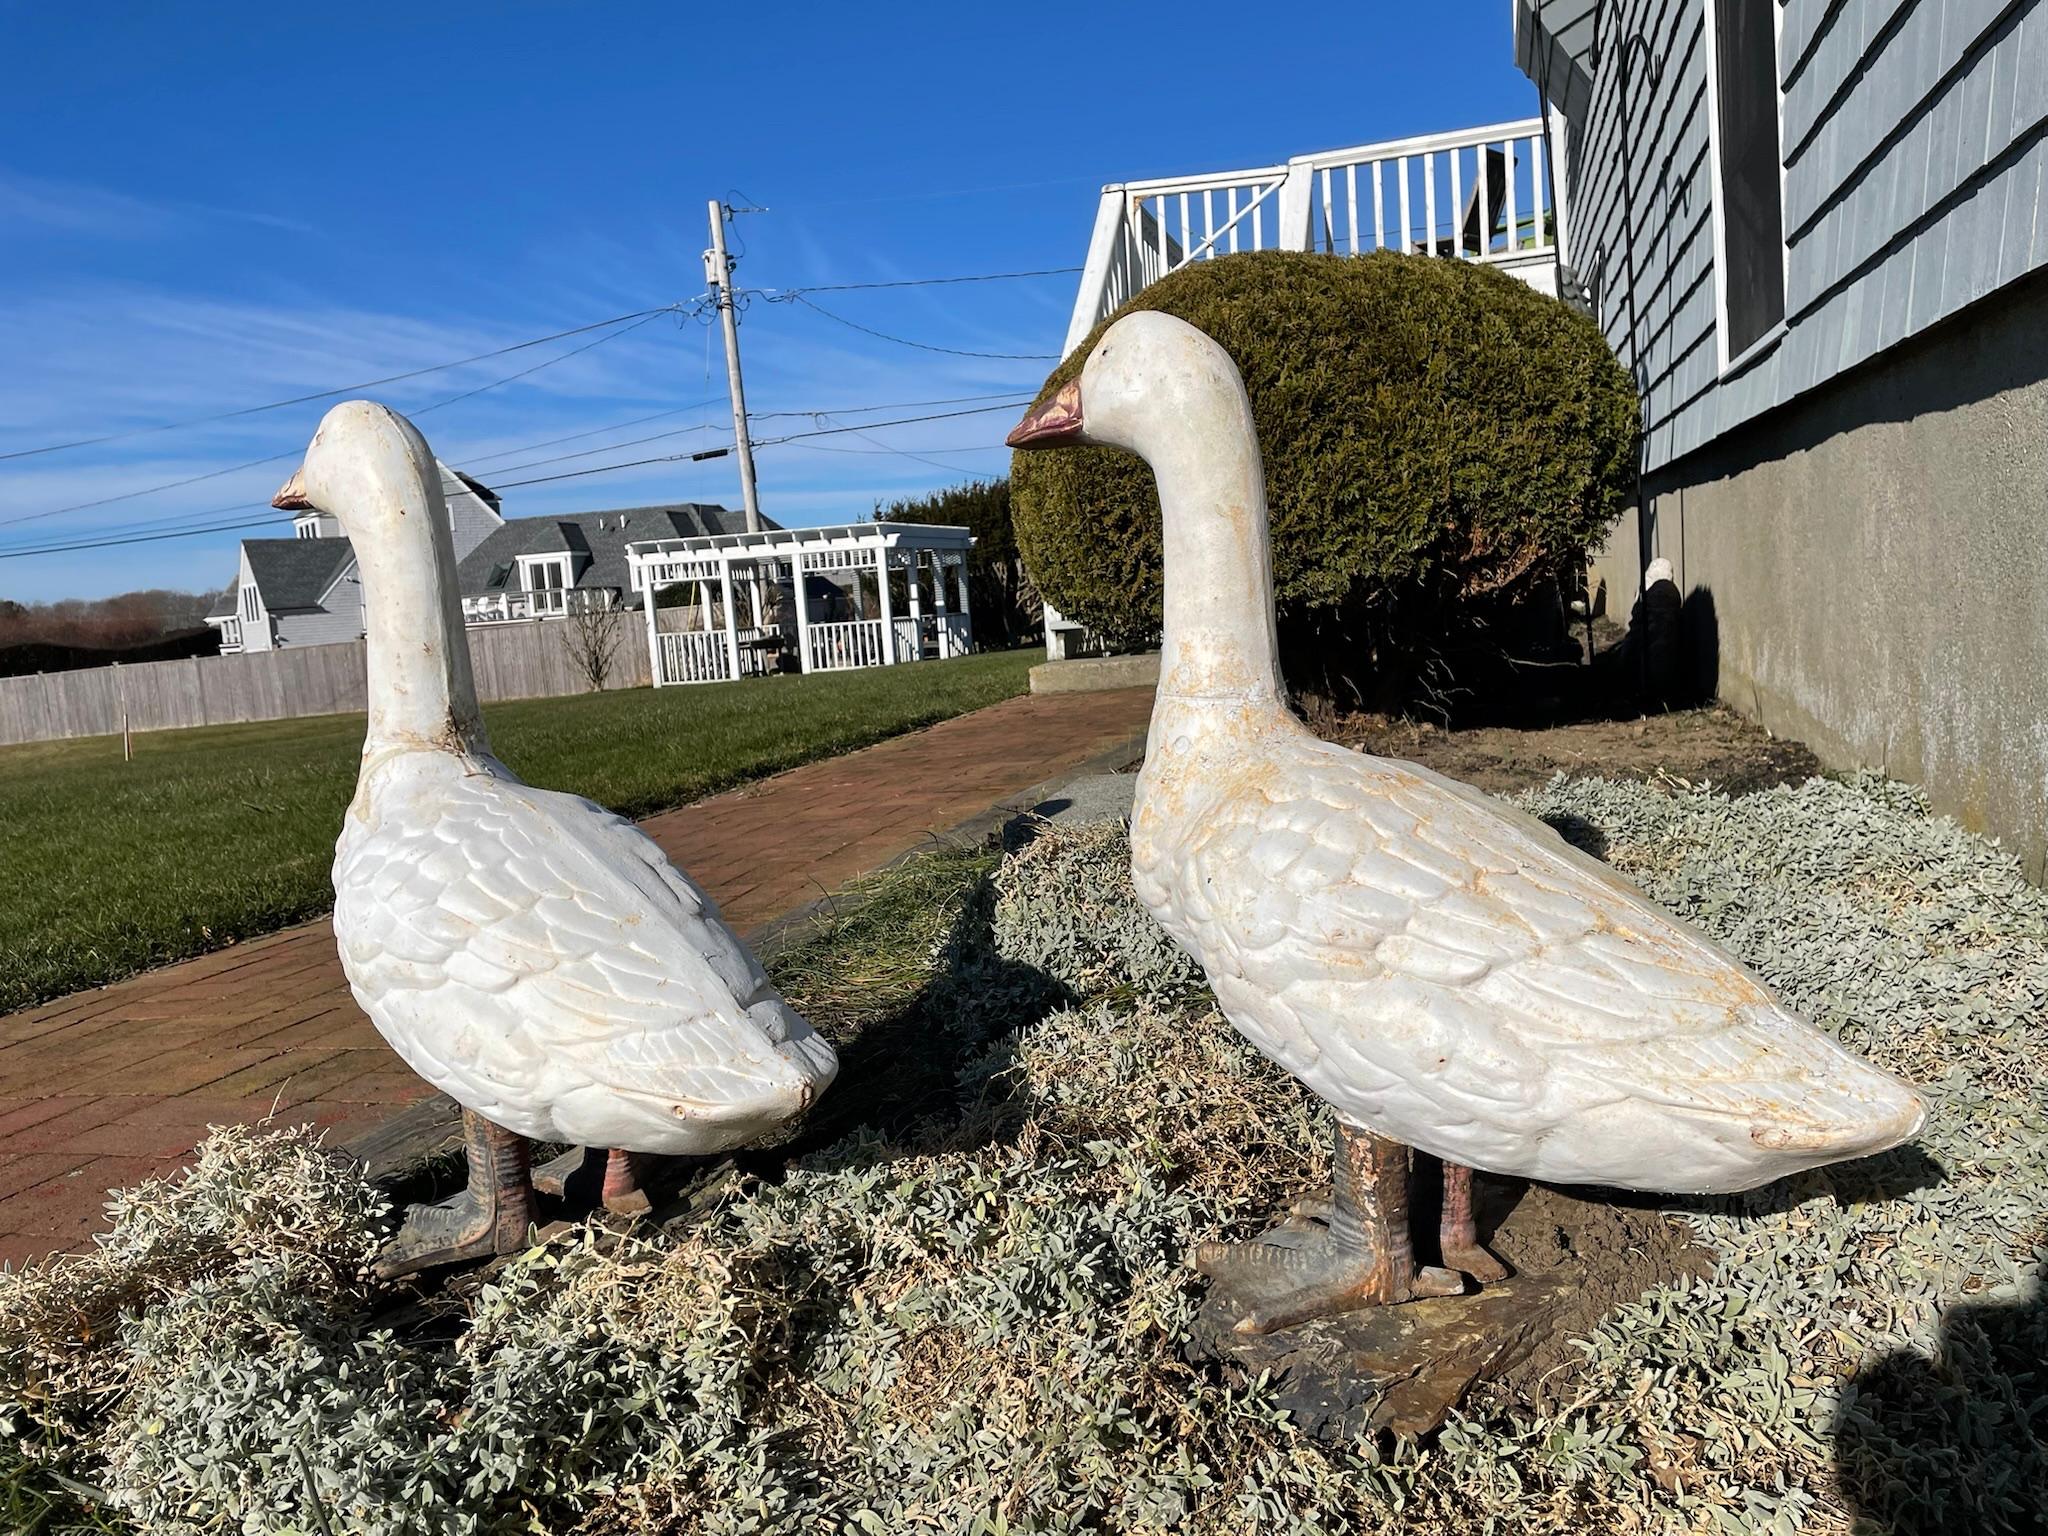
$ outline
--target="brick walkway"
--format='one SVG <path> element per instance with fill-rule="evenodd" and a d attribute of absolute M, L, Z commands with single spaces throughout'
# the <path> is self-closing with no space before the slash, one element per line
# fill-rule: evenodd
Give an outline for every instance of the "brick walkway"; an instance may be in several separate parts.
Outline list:
<path fill-rule="evenodd" d="M 368 1128 L 428 1091 L 385 1046 L 347 992 L 329 924 L 321 920 L 0 1019 L 0 1262 L 17 1263 L 80 1244 L 100 1225 L 105 1192 L 179 1165 L 211 1124 L 277 1118 L 317 1123 L 343 1137 Z M 1129 741 L 1143 731 L 1150 691 L 1021 697 L 842 757 L 822 761 L 642 823 L 665 850 L 712 892 L 735 927 L 750 932 L 942 833 Z"/>

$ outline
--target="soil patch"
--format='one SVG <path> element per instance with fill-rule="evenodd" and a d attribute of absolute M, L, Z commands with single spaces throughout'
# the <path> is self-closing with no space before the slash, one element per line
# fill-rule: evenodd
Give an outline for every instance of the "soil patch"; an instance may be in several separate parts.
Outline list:
<path fill-rule="evenodd" d="M 1593 1332 L 1614 1308 L 1682 1277 L 1704 1278 L 1714 1272 L 1714 1256 L 1694 1242 L 1690 1228 L 1678 1218 L 1628 1202 L 1642 1197 L 1494 1180 L 1482 1174 L 1474 1183 L 1482 1234 L 1492 1211 L 1502 1212 L 1489 1247 L 1520 1276 L 1561 1281 L 1568 1287 L 1568 1299 L 1553 1313 L 1552 1330 L 1521 1358 L 1474 1391 L 1479 1404 L 1549 1414 L 1570 1398 L 1569 1383 L 1584 1355 L 1572 1342 Z"/>
<path fill-rule="evenodd" d="M 1368 753 L 1413 761 L 1493 793 L 1514 793 L 1546 783 L 1559 771 L 1572 778 L 1675 779 L 1695 787 L 1706 783 L 1733 796 L 1807 779 L 1823 771 L 1820 762 L 1804 744 L 1774 736 L 1728 708 L 1716 705 L 1626 720 L 1591 720 L 1531 729 L 1496 726 L 1446 730 L 1428 723 L 1366 715 L 1321 719 L 1313 723 L 1318 735 Z"/>
<path fill-rule="evenodd" d="M 1474 1188 L 1481 1237 L 1514 1273 L 1475 1295 L 1363 1310 L 1263 1336 L 1236 1334 L 1231 1300 L 1212 1287 L 1184 1351 L 1193 1362 L 1217 1362 L 1244 1379 L 1268 1378 L 1276 1400 L 1309 1435 L 1333 1444 L 1382 1429 L 1410 1437 L 1431 1434 L 1460 1402 L 1470 1399 L 1473 1413 L 1548 1416 L 1570 1399 L 1585 1356 L 1572 1342 L 1593 1332 L 1614 1307 L 1681 1278 L 1711 1276 L 1715 1262 L 1679 1220 L 1604 1191 L 1555 1188 L 1479 1175 Z M 1435 1211 L 1439 1194 L 1432 1160 L 1423 1158 L 1416 1178 L 1415 1210 Z M 1418 1229 L 1418 1259 L 1434 1262 L 1433 1243 Z"/>

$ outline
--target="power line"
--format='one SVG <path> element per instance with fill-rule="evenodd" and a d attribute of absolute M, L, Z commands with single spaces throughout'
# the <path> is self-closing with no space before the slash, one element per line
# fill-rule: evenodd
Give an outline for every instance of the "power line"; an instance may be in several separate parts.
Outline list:
<path fill-rule="evenodd" d="M 179 514 L 170 521 L 154 519 L 102 526 L 72 534 L 50 535 L 68 540 L 73 538 L 93 540 L 120 535 L 152 533 L 161 530 L 177 530 L 186 535 L 220 530 L 195 525 L 242 512 L 265 510 L 263 503 L 237 503 L 226 506 Z M 467 492 L 467 488 L 451 470 L 443 482 L 443 493 L 451 497 Z M 275 524 L 281 515 L 271 508 L 270 515 L 256 520 L 262 524 Z M 39 548 L 23 551 L 9 551 L 0 545 L 0 554 L 42 552 Z M 225 525 L 229 527 L 254 526 L 242 523 Z M 68 543 L 57 547 L 71 547 Z"/>
<path fill-rule="evenodd" d="M 960 404 L 994 400 L 1011 400 L 1020 392 L 1014 389 L 966 396 L 904 402 L 885 403 L 867 406 L 838 407 L 825 410 L 787 410 L 764 412 L 749 412 L 750 419 L 759 420 L 792 417 L 815 418 L 821 416 L 835 416 L 893 409 L 910 409 L 930 406 Z"/>
<path fill-rule="evenodd" d="M 102 507 L 195 484 L 264 465 L 282 462 L 302 454 L 303 450 L 292 450 L 227 467 L 78 504 L 0 518 L 0 528 Z M 524 378 L 636 330 L 669 310 L 656 310 L 633 322 L 515 373 L 407 412 L 414 419 Z"/>
<path fill-rule="evenodd" d="M 209 526 L 70 542 L 26 549 L 0 550 L 0 559 L 5 559 L 54 554 L 183 538 L 265 525 L 275 520 L 275 511 L 269 516 Z"/>
<path fill-rule="evenodd" d="M 694 454 L 671 454 L 566 472 L 517 482 L 502 482 L 493 488 L 499 491 L 629 469 L 694 459 L 722 456 L 728 449 Z M 1030 402 L 1031 396 L 1020 395 L 1003 404 L 867 424 L 876 428 L 969 416 L 1010 409 Z M 769 447 L 816 437 L 859 431 L 856 427 L 840 426 L 756 441 L 755 447 Z"/>
<path fill-rule="evenodd" d="M 850 320 L 818 305 L 800 292 L 787 294 L 787 302 L 801 304 L 827 318 L 862 333 L 896 344 L 932 352 L 979 359 L 1002 360 L 1059 361 L 1059 356 L 1050 354 L 1007 354 L 959 349 L 921 342 L 883 332 Z"/>
<path fill-rule="evenodd" d="M 492 381 L 410 412 L 409 416 L 416 417 L 430 413 L 531 375 L 637 330 L 665 314 L 684 312 L 681 305 L 652 311 L 635 320 L 579 346 L 539 362 L 511 375 Z"/>
<path fill-rule="evenodd" d="M 1035 278 L 1047 276 L 1075 274 L 1083 270 L 1079 265 L 1057 268 L 919 279 L 811 285 L 774 289 L 756 289 L 748 291 L 764 296 L 772 302 L 782 302 L 807 293 L 853 291 L 946 285 Z"/>
<path fill-rule="evenodd" d="M 509 474 L 544 465 L 581 458 L 682 435 L 713 430 L 712 424 L 701 423 L 684 428 L 671 430 L 588 449 L 512 465 L 501 466 L 495 473 Z"/>
<path fill-rule="evenodd" d="M 475 467 L 537 449 L 642 424 L 719 403 L 726 397 L 721 395 L 642 416 L 548 439 L 540 440 L 478 456 L 457 455 L 467 466 Z"/>
<path fill-rule="evenodd" d="M 183 538 L 264 525 L 276 521 L 276 512 L 266 509 L 267 515 L 243 521 L 73 541 L 23 549 L 0 549 L 0 560 Z M 731 450 L 724 448 L 697 453 L 679 453 L 592 467 L 519 481 L 499 483 L 493 490 L 505 490 L 684 460 L 722 456 Z M 986 414 L 1028 404 L 1032 397 L 1020 394 L 1000 404 L 864 424 L 872 429 Z M 802 442 L 817 437 L 863 432 L 860 426 L 835 426 L 763 440 L 754 446 L 763 447 Z M 241 509 L 224 507 L 217 513 L 201 513 L 194 516 L 224 515 Z"/>
<path fill-rule="evenodd" d="M 377 378 L 214 414 L 37 447 L 0 453 L 0 461 L 29 457 L 229 420 L 390 384 L 491 359 L 553 341 L 665 313 L 680 312 L 684 306 L 671 304 L 629 313 L 551 333 L 472 356 Z"/>
<path fill-rule="evenodd" d="M 994 477 L 942 462 L 915 452 L 887 445 L 865 434 L 859 434 L 866 441 L 876 446 L 860 449 L 810 443 L 789 444 L 803 451 L 842 454 L 886 455 L 898 457 L 955 474 L 965 475 L 974 479 L 988 479 Z M 933 452 L 959 453 L 989 451 L 985 449 L 966 448 L 958 450 L 934 449 Z"/>
<path fill-rule="evenodd" d="M 244 470 L 287 461 L 303 452 L 293 450 L 174 481 L 89 502 L 0 520 L 0 528 L 100 507 L 217 478 Z M 475 474 L 497 459 L 512 458 L 529 451 L 661 419 L 723 401 L 721 396 L 571 434 L 524 443 L 475 460 L 461 458 L 464 468 Z M 750 413 L 750 420 L 768 420 L 794 417 L 811 418 L 1015 398 L 1015 390 L 955 397 L 837 408 L 830 411 L 790 410 Z M 686 428 L 605 445 L 595 449 L 500 467 L 491 474 L 512 473 L 547 464 L 639 445 L 667 437 L 710 429 L 705 423 Z M 628 327 L 483 388 L 497 387 L 598 345 L 637 327 Z M 440 401 L 407 414 L 415 417 L 457 402 L 467 394 Z M 241 509 L 237 506 L 189 516 L 210 517 Z M 140 529 L 158 525 L 145 522 L 127 526 Z M 121 530 L 99 529 L 103 533 Z"/>

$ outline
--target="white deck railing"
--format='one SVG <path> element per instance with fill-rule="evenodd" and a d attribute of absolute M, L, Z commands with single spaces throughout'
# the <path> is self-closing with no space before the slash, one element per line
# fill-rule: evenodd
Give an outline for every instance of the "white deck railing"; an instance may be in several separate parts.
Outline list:
<path fill-rule="evenodd" d="M 608 589 L 553 589 L 511 590 L 493 596 L 464 599 L 465 623 L 472 626 L 563 617 L 593 609 L 609 608 L 614 604 L 614 593 Z"/>
<path fill-rule="evenodd" d="M 731 673 L 726 637 L 723 631 L 658 632 L 658 654 L 662 671 L 657 686 L 729 680 Z"/>
<path fill-rule="evenodd" d="M 1528 120 L 1304 155 L 1275 166 L 1110 185 L 1103 192 L 1064 350 L 1071 351 L 1098 322 L 1152 283 L 1189 263 L 1235 252 L 1274 249 L 1352 254 L 1387 248 L 1497 263 L 1551 293 L 1565 221 L 1553 198 L 1544 119 Z"/>
<path fill-rule="evenodd" d="M 971 622 L 968 615 L 955 612 L 923 614 L 915 618 L 898 616 L 891 621 L 895 630 L 896 660 L 900 662 L 930 657 L 941 659 L 967 655 L 971 652 Z"/>
<path fill-rule="evenodd" d="M 923 659 L 928 647 L 935 648 L 936 631 L 935 616 L 925 615 L 918 618 L 900 617 L 894 619 L 896 656 L 899 661 Z"/>
<path fill-rule="evenodd" d="M 811 624 L 809 628 L 812 670 L 837 670 L 880 665 L 884 662 L 882 620 L 874 619 Z"/>

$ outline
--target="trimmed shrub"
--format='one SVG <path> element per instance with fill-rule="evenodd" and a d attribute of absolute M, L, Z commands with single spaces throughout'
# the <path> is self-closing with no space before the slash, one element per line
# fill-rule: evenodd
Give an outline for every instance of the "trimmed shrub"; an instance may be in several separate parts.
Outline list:
<path fill-rule="evenodd" d="M 1384 252 L 1356 259 L 1270 251 L 1194 263 L 1147 289 L 1122 310 L 1163 310 L 1203 329 L 1228 350 L 1245 377 L 1264 455 L 1283 643 L 1292 672 L 1307 664 L 1355 673 L 1362 662 L 1396 670 L 1448 630 L 1540 589 L 1604 533 L 1631 491 L 1638 416 L 1632 385 L 1592 320 L 1498 272 L 1475 264 Z M 1160 513 L 1151 474 L 1137 458 L 1113 449 L 1016 454 L 1012 467 L 1018 545 L 1045 598 L 1119 647 L 1149 642 L 1160 626 Z M 1075 376 L 1111 317 L 1049 376 L 1041 399 Z"/>

